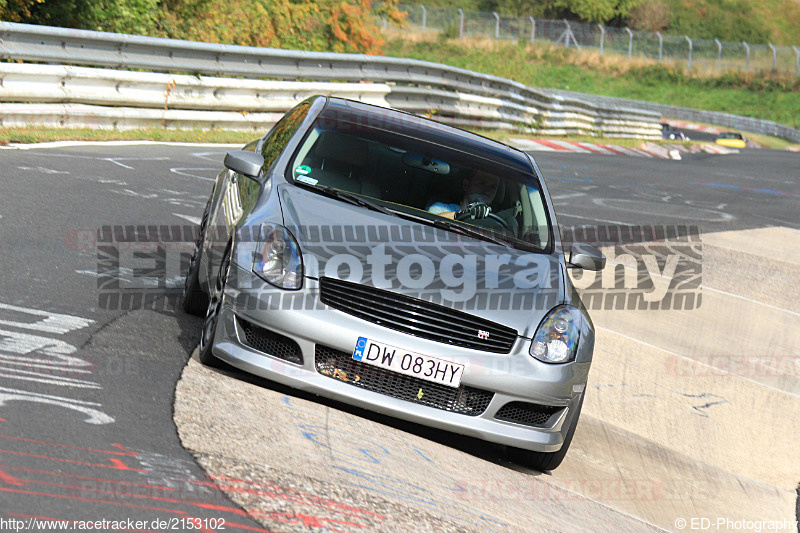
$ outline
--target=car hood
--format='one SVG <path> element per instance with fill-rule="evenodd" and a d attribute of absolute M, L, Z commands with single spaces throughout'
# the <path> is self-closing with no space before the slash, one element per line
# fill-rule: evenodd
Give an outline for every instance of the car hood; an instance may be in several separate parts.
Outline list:
<path fill-rule="evenodd" d="M 530 338 L 549 310 L 564 301 L 564 282 L 562 269 L 557 256 L 527 252 L 468 237 L 413 221 L 363 208 L 289 184 L 278 187 L 285 226 L 293 233 L 302 251 L 305 277 L 312 278 L 328 277 L 361 284 L 430 301 L 484 318 L 516 329 L 519 335 Z"/>

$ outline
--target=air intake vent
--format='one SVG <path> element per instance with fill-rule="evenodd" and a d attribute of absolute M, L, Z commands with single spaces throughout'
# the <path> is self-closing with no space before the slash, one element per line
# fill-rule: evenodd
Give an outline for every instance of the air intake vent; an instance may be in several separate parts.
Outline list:
<path fill-rule="evenodd" d="M 529 426 L 540 427 L 546 426 L 551 417 L 563 409 L 563 407 L 551 406 L 544 406 L 536 404 L 516 401 L 508 403 L 501 408 L 495 416 L 496 419 L 512 422 Z"/>
<path fill-rule="evenodd" d="M 303 359 L 300 347 L 295 341 L 288 337 L 255 325 L 238 317 L 236 319 L 241 328 L 244 333 L 245 338 L 243 343 L 248 346 L 254 349 L 295 364 L 303 365 Z"/>

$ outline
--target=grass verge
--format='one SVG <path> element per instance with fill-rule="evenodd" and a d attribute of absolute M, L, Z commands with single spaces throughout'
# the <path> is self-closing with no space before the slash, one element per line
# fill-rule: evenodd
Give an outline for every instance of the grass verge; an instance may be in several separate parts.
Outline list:
<path fill-rule="evenodd" d="M 628 61 L 626 57 L 610 53 L 601 56 L 595 51 L 579 51 L 544 43 L 539 44 L 498 42 L 490 40 L 437 39 L 433 40 L 390 39 L 386 47 L 386 55 L 412 58 L 436 62 L 511 79 L 529 86 L 565 89 L 586 93 L 648 101 L 693 108 L 724 112 L 769 120 L 796 128 L 800 127 L 800 80 L 791 75 L 763 71 L 746 73 L 730 71 L 721 74 L 693 71 L 688 73 L 682 64 L 668 65 L 642 59 Z"/>
<path fill-rule="evenodd" d="M 168 142 L 246 144 L 266 132 L 252 132 L 213 130 L 179 130 L 151 128 L 121 131 L 98 129 L 72 129 L 35 126 L 36 127 L 0 127 L 0 145 L 39 143 L 61 141 L 115 141 L 119 140 Z M 473 130 L 478 134 L 505 143 L 514 138 L 526 138 L 547 139 L 598 144 L 609 144 L 629 148 L 639 148 L 645 141 L 639 139 L 619 138 L 607 138 L 587 136 L 546 136 L 512 132 L 505 130 Z M 746 133 L 746 137 L 768 148 L 784 149 L 792 144 L 784 140 L 766 136 Z M 655 140 L 656 144 L 700 144 L 700 141 L 677 141 Z"/>
<path fill-rule="evenodd" d="M 140 129 L 120 131 L 99 129 L 77 128 L 53 128 L 38 126 L 29 127 L 0 127 L 0 145 L 12 143 L 36 143 L 60 141 L 105 141 L 128 140 L 146 140 L 166 142 L 225 143 L 246 143 L 256 138 L 261 134 L 254 132 L 249 132 L 218 130 L 177 130 L 158 128 Z"/>
<path fill-rule="evenodd" d="M 36 127 L 14 127 L 12 128 L 0 128 L 0 145 L 12 143 L 38 143 L 60 141 L 104 141 L 127 140 L 144 140 L 164 142 L 229 143 L 247 143 L 266 132 L 245 132 L 214 130 L 191 130 L 145 129 L 119 131 L 96 129 L 75 129 Z M 513 138 L 541 138 L 615 145 L 626 147 L 639 147 L 644 141 L 637 139 L 613 138 L 605 138 L 586 136 L 538 136 L 516 133 L 504 130 L 474 130 L 477 134 L 506 143 Z"/>

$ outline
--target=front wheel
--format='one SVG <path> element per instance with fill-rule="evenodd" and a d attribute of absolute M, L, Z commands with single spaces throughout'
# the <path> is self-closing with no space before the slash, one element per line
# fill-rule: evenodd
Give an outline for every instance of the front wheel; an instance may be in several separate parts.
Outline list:
<path fill-rule="evenodd" d="M 199 281 L 199 268 L 202 248 L 211 205 L 211 199 L 209 199 L 204 211 L 199 227 L 197 239 L 195 243 L 193 252 L 185 280 L 184 289 L 182 299 L 182 307 L 185 312 L 198 316 L 203 316 L 207 309 L 209 302 L 208 294 L 202 288 Z"/>
<path fill-rule="evenodd" d="M 225 366 L 223 362 L 213 355 L 212 350 L 222 305 L 223 294 L 230 267 L 231 248 L 230 244 L 222 260 L 218 274 L 217 280 L 213 294 L 209 297 L 206 315 L 202 328 L 198 356 L 201 363 L 207 366 L 220 368 Z"/>
<path fill-rule="evenodd" d="M 203 316 L 204 311 L 208 308 L 208 296 L 200 285 L 199 278 L 199 264 L 200 252 L 196 248 L 190 260 L 189 268 L 185 280 L 184 289 L 182 299 L 182 307 L 185 312 L 198 316 Z"/>
<path fill-rule="evenodd" d="M 569 428 L 562 447 L 557 452 L 539 452 L 515 448 L 510 450 L 511 458 L 517 462 L 541 472 L 551 471 L 557 468 L 561 463 L 566 455 L 571 443 L 580 415 L 585 394 L 585 391 L 578 404 L 571 427 Z"/>

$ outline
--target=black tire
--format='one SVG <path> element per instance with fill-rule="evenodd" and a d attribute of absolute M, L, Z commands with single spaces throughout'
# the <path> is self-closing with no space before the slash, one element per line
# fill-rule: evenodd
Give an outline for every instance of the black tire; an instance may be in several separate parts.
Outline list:
<path fill-rule="evenodd" d="M 585 391 L 578 404 L 574 419 L 564 440 L 562 447 L 556 452 L 538 452 L 515 448 L 511 448 L 510 453 L 512 460 L 541 472 L 551 471 L 557 468 L 561 463 L 565 457 L 570 446 L 580 415 L 585 394 Z"/>
<path fill-rule="evenodd" d="M 201 220 L 197 238 L 186 276 L 182 300 L 182 307 L 185 312 L 198 316 L 205 316 L 209 302 L 208 295 L 201 287 L 199 281 L 199 267 L 201 255 L 201 248 L 204 238 L 211 205 L 211 199 L 209 199 Z"/>
<path fill-rule="evenodd" d="M 213 294 L 209 297 L 205 319 L 202 328 L 198 354 L 198 358 L 202 364 L 216 368 L 227 368 L 225 363 L 212 354 L 212 350 L 220 311 L 222 306 L 223 292 L 230 268 L 231 260 L 231 247 L 230 243 L 223 257 L 217 277 Z"/>

